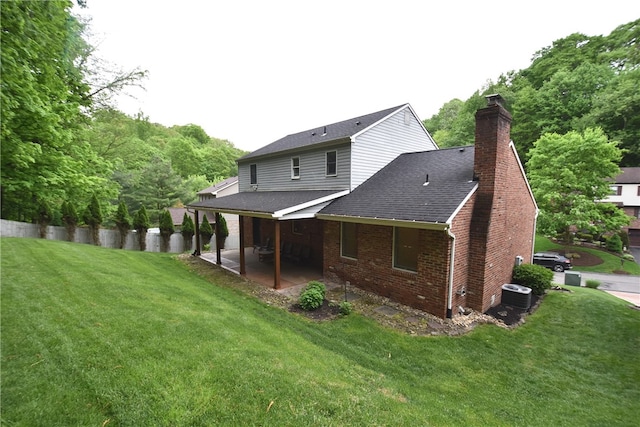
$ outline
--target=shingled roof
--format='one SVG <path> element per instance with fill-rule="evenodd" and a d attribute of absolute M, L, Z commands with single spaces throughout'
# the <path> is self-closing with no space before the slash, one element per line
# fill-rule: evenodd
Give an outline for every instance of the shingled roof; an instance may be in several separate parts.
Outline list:
<path fill-rule="evenodd" d="M 640 167 L 622 167 L 621 170 L 621 174 L 615 177 L 614 182 L 618 184 L 633 184 L 640 183 Z"/>
<path fill-rule="evenodd" d="M 318 217 L 332 216 L 432 223 L 446 223 L 476 187 L 477 182 L 473 180 L 474 156 L 474 146 L 468 146 L 422 152 L 402 154 L 346 196 L 334 201 L 319 212 Z"/>
<path fill-rule="evenodd" d="M 288 135 L 272 143 L 250 153 L 238 159 L 239 162 L 263 156 L 290 150 L 302 148 L 319 144 L 347 139 L 355 135 L 370 126 L 385 118 L 396 111 L 407 106 L 409 104 L 405 104 L 335 123 L 322 126 L 297 133 Z"/>

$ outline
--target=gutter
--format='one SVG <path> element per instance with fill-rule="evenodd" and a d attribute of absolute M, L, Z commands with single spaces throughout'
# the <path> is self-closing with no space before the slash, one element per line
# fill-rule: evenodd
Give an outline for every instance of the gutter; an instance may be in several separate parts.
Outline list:
<path fill-rule="evenodd" d="M 449 276 L 447 305 L 446 318 L 451 319 L 452 317 L 452 311 L 453 289 L 454 266 L 455 258 L 456 236 L 452 233 L 450 228 L 447 228 L 446 231 L 452 242 L 450 261 L 450 267 Z"/>

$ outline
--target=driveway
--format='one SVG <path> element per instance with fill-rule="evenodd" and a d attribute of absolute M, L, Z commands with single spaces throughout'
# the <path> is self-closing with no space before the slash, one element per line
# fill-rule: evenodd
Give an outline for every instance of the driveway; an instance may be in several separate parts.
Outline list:
<path fill-rule="evenodd" d="M 598 273 L 584 272 L 579 272 L 575 271 L 570 273 L 579 273 L 581 277 L 581 285 L 585 286 L 586 280 L 596 280 L 600 282 L 598 289 L 605 291 L 615 296 L 625 300 L 637 306 L 640 306 L 640 276 Z M 565 284 L 565 273 L 554 273 L 554 283 Z M 640 248 L 636 248 L 638 249 L 640 253 Z"/>

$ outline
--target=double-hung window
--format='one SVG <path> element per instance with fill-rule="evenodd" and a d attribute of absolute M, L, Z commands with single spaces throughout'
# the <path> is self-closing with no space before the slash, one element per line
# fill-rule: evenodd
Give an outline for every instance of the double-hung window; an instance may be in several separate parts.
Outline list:
<path fill-rule="evenodd" d="M 418 253 L 419 233 L 416 229 L 396 227 L 394 229 L 394 240 L 393 263 L 394 268 L 415 272 L 418 270 Z"/>
<path fill-rule="evenodd" d="M 357 242 L 357 224 L 353 223 L 341 222 L 341 256 L 350 258 L 357 259 L 357 252 L 358 247 Z"/>
<path fill-rule="evenodd" d="M 250 167 L 250 183 L 251 185 L 255 185 L 258 183 L 257 178 L 257 165 L 255 164 L 251 164 Z"/>
<path fill-rule="evenodd" d="M 292 157 L 291 160 L 291 179 L 299 179 L 300 177 L 300 157 Z"/>
<path fill-rule="evenodd" d="M 326 152 L 325 159 L 326 157 L 326 176 L 337 176 L 337 152 L 335 149 L 334 151 L 330 151 Z"/>

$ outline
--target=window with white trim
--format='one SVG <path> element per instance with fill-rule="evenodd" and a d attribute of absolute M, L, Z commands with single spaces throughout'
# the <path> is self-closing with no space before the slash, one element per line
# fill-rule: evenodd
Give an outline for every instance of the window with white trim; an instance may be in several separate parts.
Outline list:
<path fill-rule="evenodd" d="M 292 157 L 291 160 L 291 179 L 299 179 L 300 177 L 300 157 Z"/>
<path fill-rule="evenodd" d="M 250 183 L 251 185 L 255 185 L 258 183 L 257 180 L 257 165 L 255 164 L 251 164 L 250 167 Z"/>
<path fill-rule="evenodd" d="M 326 158 L 326 176 L 336 176 L 337 174 L 337 151 L 335 150 L 333 151 L 328 151 L 325 156 Z"/>
<path fill-rule="evenodd" d="M 409 228 L 394 227 L 394 233 L 393 264 L 394 268 L 415 272 L 418 270 L 418 252 L 419 234 L 418 230 Z"/>

